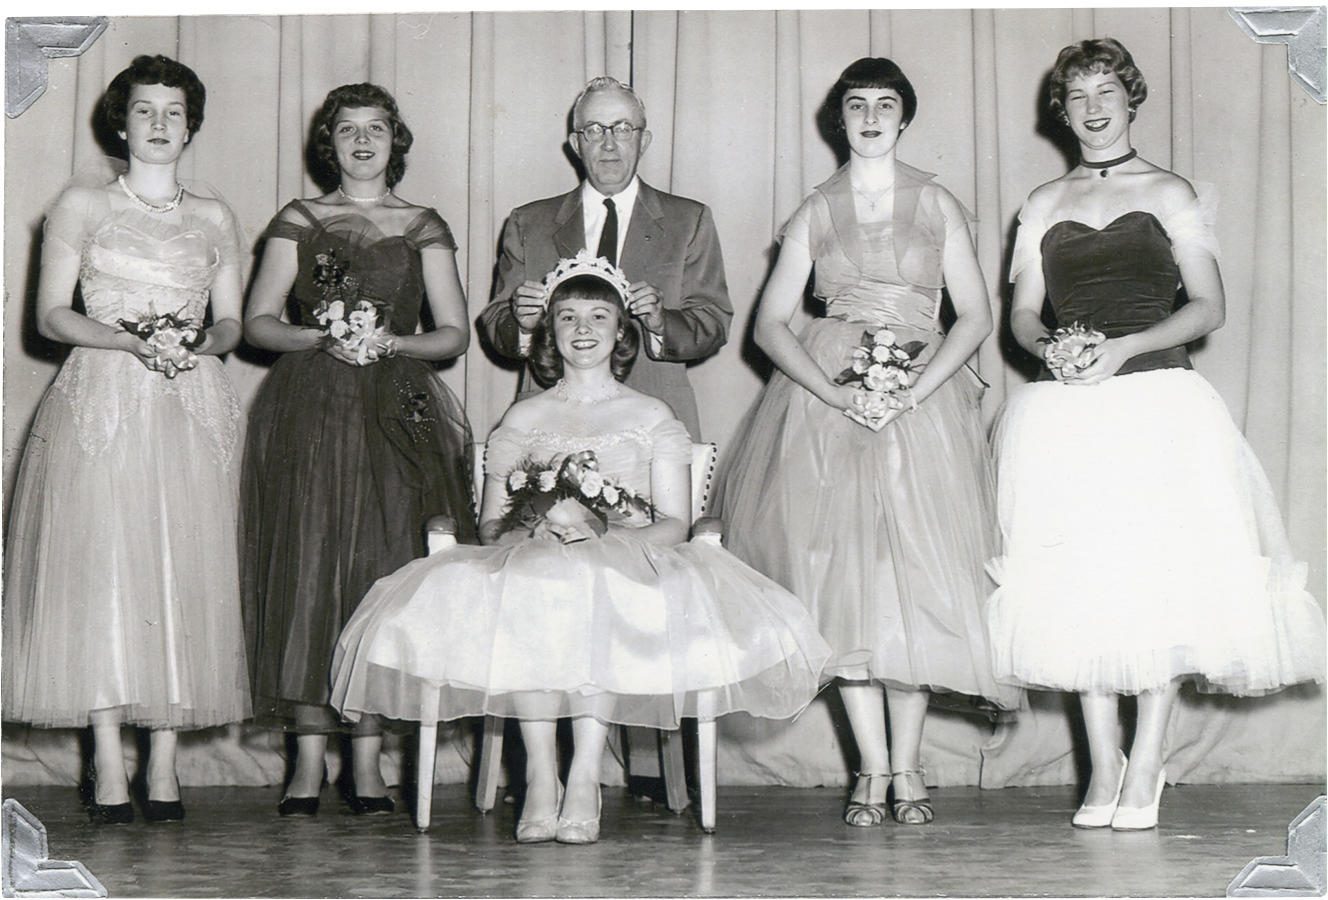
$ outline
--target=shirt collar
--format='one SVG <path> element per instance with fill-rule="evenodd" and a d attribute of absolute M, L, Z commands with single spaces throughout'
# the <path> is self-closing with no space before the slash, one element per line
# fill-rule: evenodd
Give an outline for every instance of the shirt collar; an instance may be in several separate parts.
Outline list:
<path fill-rule="evenodd" d="M 625 212 L 633 208 L 639 191 L 640 180 L 638 175 L 634 175 L 632 179 L 624 189 L 611 197 L 621 220 Z M 595 189 L 588 179 L 582 182 L 582 203 L 584 208 L 596 210 L 596 215 L 601 214 L 604 208 L 602 202 L 610 197 Z"/>

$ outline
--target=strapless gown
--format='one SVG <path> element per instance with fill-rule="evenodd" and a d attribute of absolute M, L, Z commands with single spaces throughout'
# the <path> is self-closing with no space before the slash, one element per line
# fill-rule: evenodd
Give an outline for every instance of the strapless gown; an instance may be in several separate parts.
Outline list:
<path fill-rule="evenodd" d="M 565 545 L 553 540 L 529 539 L 511 546 L 461 546 L 414 561 L 376 583 L 339 637 L 333 670 L 333 704 L 350 720 L 368 712 L 419 722 L 486 714 L 530 719 L 590 715 L 606 722 L 674 729 L 683 717 L 710 718 L 738 710 L 769 719 L 794 716 L 814 697 L 828 650 L 799 601 L 713 543 L 700 539 L 672 547 L 654 545 L 634 536 L 632 528 L 612 528 L 604 537 Z M 681 423 L 671 419 L 654 428 L 581 436 L 497 428 L 488 444 L 487 465 L 492 472 L 507 472 L 525 457 L 543 461 L 586 449 L 596 451 L 600 472 L 648 496 L 652 461 L 688 462 L 691 442 Z"/>
<path fill-rule="evenodd" d="M 88 725 L 90 710 L 106 710 L 126 724 L 190 729 L 243 720 L 249 715 L 235 545 L 239 404 L 219 358 L 200 355 L 197 367 L 170 379 L 147 369 L 128 351 L 74 347 L 41 402 L 27 443 L 14 491 L 6 551 L 3 635 L 3 710 L 5 719 L 56 727 Z M 188 196 L 173 214 L 153 215 L 132 209 L 114 186 L 110 191 L 85 188 L 68 190 L 47 219 L 45 241 L 62 241 L 81 256 L 79 285 L 88 317 L 111 326 L 150 312 L 202 319 L 219 266 L 240 260 L 233 219 L 222 205 Z"/>
<path fill-rule="evenodd" d="M 273 366 L 255 398 L 250 416 L 242 485 L 242 582 L 256 721 L 301 730 L 326 730 L 336 724 L 328 704 L 330 664 L 337 636 L 375 580 L 424 553 L 424 524 L 431 515 L 444 514 L 456 519 L 461 541 L 474 541 L 470 432 L 459 402 L 427 362 L 399 356 L 362 367 L 350 366 L 317 349 L 284 354 Z M 316 214 L 313 205 L 295 200 L 276 216 L 267 235 L 296 242 L 300 269 L 293 290 L 297 323 L 310 325 L 323 294 L 313 277 L 320 258 L 338 260 L 359 283 L 360 295 L 381 304 L 381 319 L 395 335 L 415 333 L 425 293 L 420 255 L 426 247 L 456 248 L 447 224 L 431 209 L 422 210 L 400 235 L 383 234 L 371 221 L 355 213 Z M 314 720 L 300 707 L 324 707 Z"/>
<path fill-rule="evenodd" d="M 827 675 L 969 695 L 1008 709 L 1018 707 L 1020 692 L 994 680 L 982 605 L 991 588 L 983 566 L 996 547 L 993 480 L 979 406 L 984 384 L 964 366 L 914 411 L 900 416 L 879 433 L 858 425 L 776 370 L 723 462 L 716 504 L 725 522 L 725 543 L 733 553 L 787 588 L 805 603 L 833 650 Z M 911 223 L 898 214 L 895 223 L 858 224 L 850 200 L 838 201 L 831 179 L 828 203 L 815 193 L 794 217 L 807 216 L 817 296 L 826 302 L 826 315 L 811 322 L 798 339 L 827 374 L 842 371 L 866 329 L 889 325 L 901 343 L 917 340 L 927 345 L 919 361 L 926 363 L 945 339 L 939 323 L 943 230 L 920 239 Z M 942 187 L 926 185 L 918 205 Z M 908 266 L 921 259 L 911 275 L 901 270 L 900 259 Z M 850 248 L 841 238 L 853 234 Z"/>
<path fill-rule="evenodd" d="M 1191 368 L 1184 346 L 1135 357 L 1115 376 L 1093 386 L 1075 386 L 1047 379 L 1026 385 L 1011 395 L 997 427 L 998 506 L 1005 551 L 990 566 L 999 587 L 990 598 L 989 619 L 997 676 L 1034 687 L 1135 693 L 1161 688 L 1178 676 L 1192 678 L 1201 690 L 1253 695 L 1323 675 L 1324 616 L 1304 587 L 1307 567 L 1294 561 L 1267 478 L 1216 391 Z M 1019 236 L 1024 245 L 1038 244 L 1049 297 L 1059 323 L 1084 322 L 1113 337 L 1143 329 L 1172 313 L 1180 278 L 1171 243 L 1187 238 L 1188 221 L 1136 210 L 1098 229 L 1073 221 L 1056 222 L 1043 232 Z"/>

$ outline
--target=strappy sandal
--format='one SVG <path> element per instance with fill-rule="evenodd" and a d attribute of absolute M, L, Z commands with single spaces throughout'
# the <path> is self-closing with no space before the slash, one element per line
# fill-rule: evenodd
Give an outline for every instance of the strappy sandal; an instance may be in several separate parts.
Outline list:
<path fill-rule="evenodd" d="M 920 768 L 895 771 L 891 773 L 891 789 L 893 796 L 891 807 L 893 818 L 901 825 L 923 825 L 933 821 L 934 813 L 929 796 L 905 799 L 900 797 L 894 781 L 896 777 L 903 776 L 907 785 L 909 776 L 917 776 L 924 793 L 926 789 L 924 778 L 925 770 Z"/>
<path fill-rule="evenodd" d="M 886 819 L 886 802 L 866 802 L 854 800 L 850 797 L 843 815 L 844 822 L 848 825 L 856 827 L 872 827 L 881 825 Z M 876 778 L 889 777 L 889 773 L 854 773 L 859 784 L 866 778 L 866 794 L 869 798 L 871 794 L 871 780 Z"/>

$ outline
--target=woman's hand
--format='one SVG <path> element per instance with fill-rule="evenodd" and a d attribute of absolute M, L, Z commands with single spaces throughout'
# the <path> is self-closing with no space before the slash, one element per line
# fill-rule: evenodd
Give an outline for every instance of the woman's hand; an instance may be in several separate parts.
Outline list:
<path fill-rule="evenodd" d="M 556 502 L 532 532 L 532 536 L 538 538 L 554 538 L 566 544 L 599 537 L 605 533 L 607 527 L 601 520 L 580 503 L 575 500 L 565 498 Z"/>
<path fill-rule="evenodd" d="M 1114 375 L 1135 355 L 1125 338 L 1106 339 L 1093 348 L 1094 356 L 1093 362 L 1085 368 L 1076 373 L 1062 377 L 1053 369 L 1053 373 L 1067 384 L 1082 385 L 1096 384 Z"/>
<path fill-rule="evenodd" d="M 378 361 L 378 357 L 371 351 L 362 361 L 355 352 L 348 349 L 339 342 L 335 341 L 326 341 L 320 349 L 347 365 L 359 367 L 372 364 Z"/>
<path fill-rule="evenodd" d="M 158 372 L 162 371 L 161 361 L 157 359 L 156 350 L 150 346 L 146 340 L 128 332 L 121 332 L 114 339 L 117 347 L 131 354 L 150 371 Z"/>

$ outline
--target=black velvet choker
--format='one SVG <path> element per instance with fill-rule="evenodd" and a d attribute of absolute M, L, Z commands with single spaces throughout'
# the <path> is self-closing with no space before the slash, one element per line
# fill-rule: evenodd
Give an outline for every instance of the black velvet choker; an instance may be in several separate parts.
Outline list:
<path fill-rule="evenodd" d="M 1101 177 L 1105 178 L 1108 174 L 1108 169 L 1115 166 L 1129 161 L 1137 156 L 1137 149 L 1132 149 L 1127 153 L 1109 160 L 1101 161 L 1090 161 L 1085 159 L 1081 159 L 1081 165 L 1087 168 L 1098 170 Z"/>

